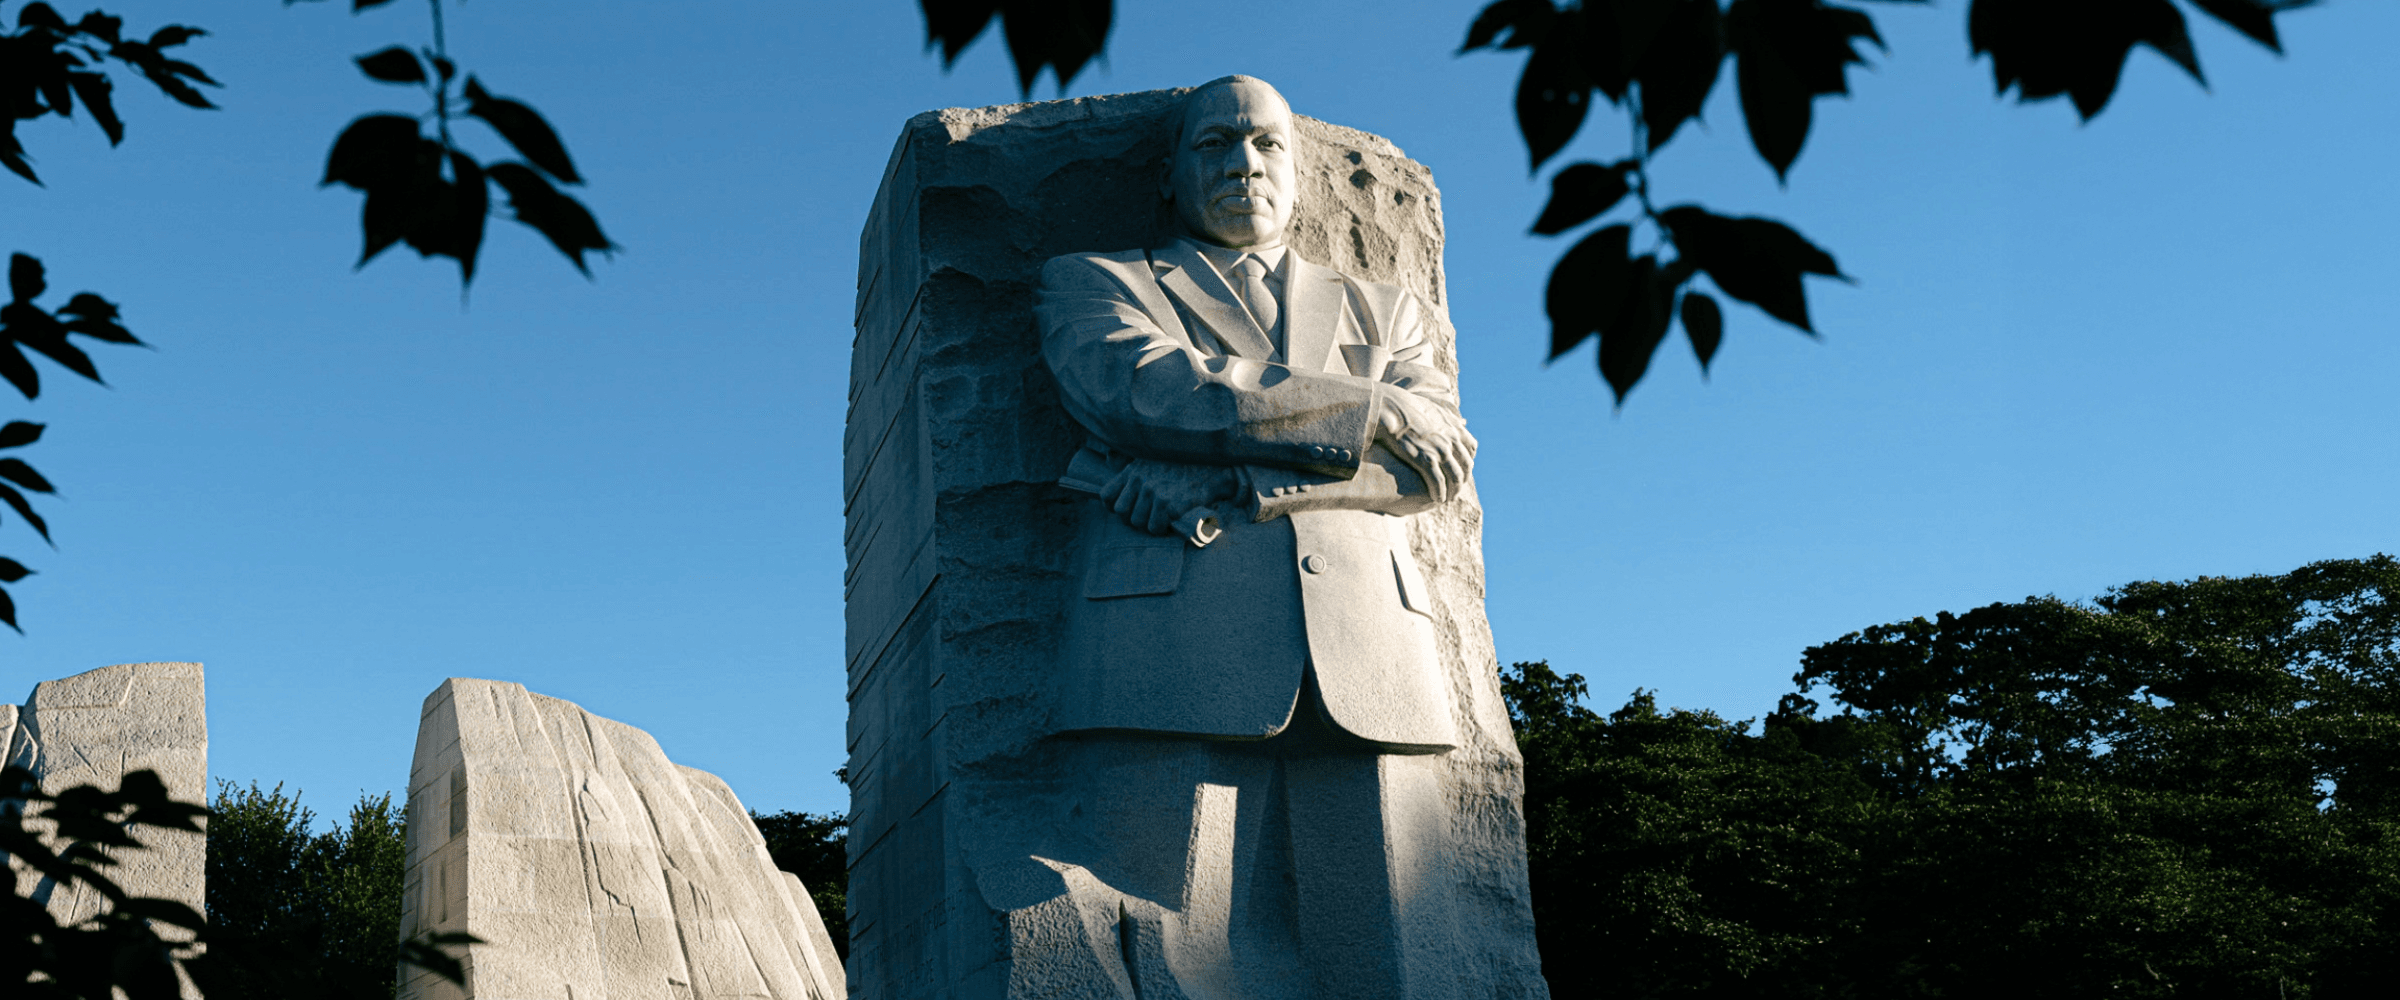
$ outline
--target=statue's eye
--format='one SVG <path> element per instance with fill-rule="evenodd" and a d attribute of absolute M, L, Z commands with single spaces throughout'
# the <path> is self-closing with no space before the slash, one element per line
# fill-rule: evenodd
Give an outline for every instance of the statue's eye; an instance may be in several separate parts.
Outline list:
<path fill-rule="evenodd" d="M 1193 145 L 1195 149 L 1217 149 L 1226 146 L 1225 140 L 1217 136 L 1209 136 L 1201 139 Z"/>
<path fill-rule="evenodd" d="M 1270 136 L 1263 136 L 1256 141 L 1256 145 L 1260 148 L 1273 150 L 1283 148 L 1283 144 L 1280 139 Z"/>

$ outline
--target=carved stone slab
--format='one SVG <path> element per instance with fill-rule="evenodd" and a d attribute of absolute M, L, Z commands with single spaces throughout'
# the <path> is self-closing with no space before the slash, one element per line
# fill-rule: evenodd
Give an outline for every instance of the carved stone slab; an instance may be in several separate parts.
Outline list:
<path fill-rule="evenodd" d="M 1079 908 L 1075 870 L 1047 874 L 987 857 L 1043 807 L 1023 777 L 1047 765 L 1067 601 L 1083 599 L 1075 568 L 1081 496 L 1056 485 L 1084 435 L 1064 411 L 1040 353 L 1031 297 L 1044 263 L 1061 254 L 1155 246 L 1172 216 L 1159 202 L 1158 181 L 1184 90 L 922 113 L 904 125 L 862 235 L 844 462 L 849 730 L 852 986 L 859 999 L 1134 996 L 1125 967 L 1100 954 L 1097 967 L 1046 973 L 1034 967 L 1085 940 L 1125 940 L 1119 907 Z M 1462 499 L 1407 520 L 1408 544 L 1424 574 L 1460 745 L 1447 755 L 1392 763 L 1445 818 L 1404 847 L 1429 863 L 1421 881 L 1448 904 L 1422 918 L 1449 924 L 1456 948 L 1412 955 L 1412 977 L 1449 997 L 1542 997 L 1524 871 L 1520 760 L 1507 723 L 1483 601 L 1479 506 L 1470 485 Z M 1425 306 L 1441 369 L 1457 372 L 1441 262 L 1443 223 L 1431 173 L 1380 136 L 1300 118 L 1299 200 L 1289 245 L 1307 260 L 1412 292 Z"/>
<path fill-rule="evenodd" d="M 812 901 L 797 879 L 775 868 L 746 810 L 726 783 L 706 772 L 673 764 L 648 733 L 512 683 L 452 678 L 426 698 L 409 782 L 407 867 L 401 933 L 464 931 L 484 939 L 467 956 L 468 982 L 463 990 L 420 969 L 406 968 L 400 1000 L 700 1000 L 737 997 L 770 1000 L 841 1000 L 845 976 Z"/>
<path fill-rule="evenodd" d="M 207 727 L 203 668 L 199 663 L 157 662 L 114 665 L 38 684 L 24 706 L 0 706 L 0 746 L 6 747 L 6 763 L 30 769 L 47 792 L 85 784 L 115 790 L 126 773 L 147 769 L 157 772 L 175 800 L 198 803 L 207 801 Z M 145 849 L 121 853 L 110 875 L 129 895 L 177 900 L 205 913 L 205 835 L 143 827 L 138 833 Z M 84 886 L 62 887 L 29 871 L 20 871 L 17 885 L 45 902 L 61 922 L 77 922 L 101 911 L 105 900 Z M 199 996 L 187 980 L 185 996 Z M 179 935 L 182 931 L 162 927 L 162 934 Z M 42 833 L 39 820 L 27 825 Z"/>

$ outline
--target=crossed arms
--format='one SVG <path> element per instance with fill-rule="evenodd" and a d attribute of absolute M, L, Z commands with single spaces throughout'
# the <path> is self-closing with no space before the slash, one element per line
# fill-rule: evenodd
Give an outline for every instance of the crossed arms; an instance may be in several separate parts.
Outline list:
<path fill-rule="evenodd" d="M 1137 528 L 1168 535 L 1177 516 L 1196 507 L 1235 501 L 1261 521 L 1306 509 L 1353 509 L 1406 515 L 1448 500 L 1463 486 L 1477 445 L 1459 417 L 1451 384 L 1431 365 L 1421 312 L 1409 296 L 1381 304 L 1382 328 L 1390 361 L 1379 378 L 1301 368 L 1244 357 L 1201 354 L 1180 331 L 1163 329 L 1157 315 L 1180 327 L 1143 258 L 1093 255 L 1058 258 L 1045 267 L 1035 306 L 1045 353 L 1070 413 L 1124 464 L 1102 488 L 1100 497 Z"/>

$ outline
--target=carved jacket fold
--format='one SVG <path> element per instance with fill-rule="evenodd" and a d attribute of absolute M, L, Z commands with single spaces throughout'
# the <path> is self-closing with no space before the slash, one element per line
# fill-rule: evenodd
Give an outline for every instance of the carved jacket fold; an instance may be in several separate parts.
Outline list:
<path fill-rule="evenodd" d="M 1243 468 L 1252 518 L 1228 518 L 1226 533 L 1203 550 L 1136 530 L 1097 500 L 1087 501 L 1077 562 L 1084 584 L 1072 604 L 1053 729 L 1135 731 L 1225 739 L 1260 739 L 1282 730 L 1298 705 L 1304 671 L 1313 670 L 1329 722 L 1390 752 L 1438 752 L 1456 744 L 1448 682 L 1440 670 L 1428 591 L 1408 544 L 1405 516 L 1432 506 L 1421 477 L 1373 442 L 1384 394 L 1405 391 L 1456 411 L 1452 382 L 1433 366 L 1422 307 L 1403 289 L 1351 278 L 1286 252 L 1280 344 L 1256 324 L 1214 268 L 1186 245 L 1061 257 L 1046 264 L 1034 306 L 1045 356 L 1069 413 L 1090 433 L 1094 447 L 1129 457 Z"/>

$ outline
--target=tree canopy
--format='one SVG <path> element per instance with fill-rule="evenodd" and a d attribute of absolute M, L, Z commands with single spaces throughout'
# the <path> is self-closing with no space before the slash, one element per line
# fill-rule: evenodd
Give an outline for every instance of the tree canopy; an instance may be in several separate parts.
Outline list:
<path fill-rule="evenodd" d="M 2393 793 L 2400 715 L 2400 561 L 2383 557 L 2315 563 L 2285 575 L 2126 584 L 2087 604 L 2042 597 L 1874 627 L 1807 650 L 1794 692 L 1760 725 L 1659 705 L 1644 691 L 1605 717 L 1580 706 L 1585 682 L 1541 663 L 1518 663 L 1503 680 L 1526 763 L 1531 870 L 1546 973 L 1560 997 L 2022 996 L 2046 995 L 2354 997 L 2382 994 L 2400 949 L 2400 812 Z"/>
<path fill-rule="evenodd" d="M 206 873 L 213 946 L 198 980 L 213 1000 L 284 1000 L 298 998 L 381 1000 L 392 995 L 400 956 L 399 924 L 406 855 L 405 825 L 389 794 L 363 797 L 349 809 L 347 821 L 322 834 L 310 832 L 316 818 L 295 793 L 220 782 L 212 812 Z"/>
<path fill-rule="evenodd" d="M 206 862 L 208 948 L 190 967 L 194 982 L 213 1000 L 388 1000 L 404 966 L 422 967 L 455 983 L 465 984 L 464 962 L 450 950 L 482 941 L 468 932 L 420 933 L 403 939 L 399 934 L 407 859 L 405 817 L 389 795 L 361 795 L 342 822 L 323 833 L 311 833 L 316 817 L 295 792 L 220 782 L 209 823 Z"/>

